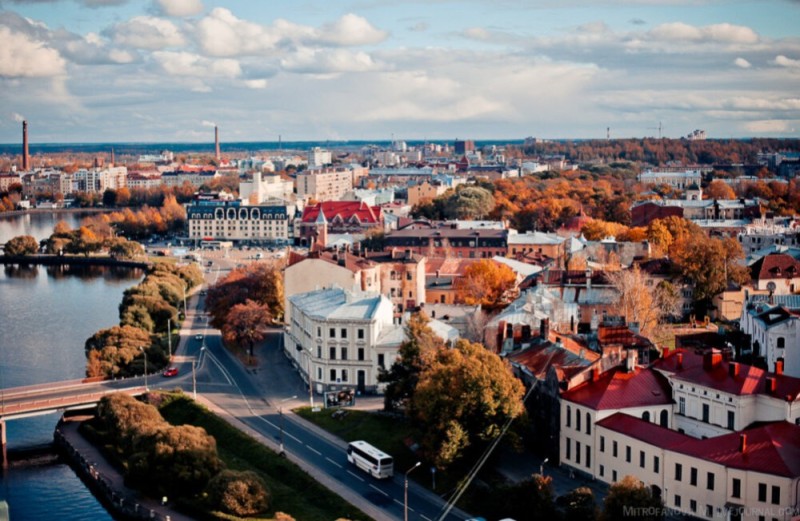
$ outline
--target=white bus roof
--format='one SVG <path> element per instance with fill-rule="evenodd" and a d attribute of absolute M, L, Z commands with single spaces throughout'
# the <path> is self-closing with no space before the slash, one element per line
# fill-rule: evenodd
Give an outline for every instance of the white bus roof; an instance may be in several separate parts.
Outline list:
<path fill-rule="evenodd" d="M 379 449 L 373 446 L 367 442 L 362 440 L 349 442 L 350 444 L 378 458 L 391 458 L 391 456 L 385 453 Z"/>

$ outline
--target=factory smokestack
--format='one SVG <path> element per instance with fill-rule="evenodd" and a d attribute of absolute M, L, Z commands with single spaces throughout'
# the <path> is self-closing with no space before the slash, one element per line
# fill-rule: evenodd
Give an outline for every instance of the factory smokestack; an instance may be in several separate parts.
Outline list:
<path fill-rule="evenodd" d="M 215 157 L 218 162 L 221 158 L 220 149 L 219 134 L 217 125 L 216 127 L 215 125 Z"/>
<path fill-rule="evenodd" d="M 29 149 L 28 140 L 28 134 L 27 121 L 23 121 L 22 124 L 23 137 L 22 152 L 22 171 L 27 171 L 31 168 L 30 161 Z"/>

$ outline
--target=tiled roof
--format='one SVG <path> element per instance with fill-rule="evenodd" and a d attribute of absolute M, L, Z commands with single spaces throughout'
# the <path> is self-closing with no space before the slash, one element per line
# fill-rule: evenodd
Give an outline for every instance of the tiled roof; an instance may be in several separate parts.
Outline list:
<path fill-rule="evenodd" d="M 800 400 L 800 379 L 783 374 L 770 373 L 757 367 L 739 363 L 738 376 L 730 376 L 730 362 L 721 359 L 721 355 L 717 362 L 708 367 L 704 366 L 703 355 L 688 350 L 678 349 L 669 353 L 664 357 L 654 362 L 652 367 L 671 374 L 672 379 L 710 388 L 731 394 L 738 395 L 771 394 L 777 398 L 793 402 Z M 767 389 L 767 379 L 770 377 L 775 379 L 775 391 L 770 394 Z M 677 354 L 681 354 L 682 361 L 679 367 Z"/>
<path fill-rule="evenodd" d="M 600 326 L 598 329 L 598 342 L 602 345 L 620 344 L 626 347 L 651 346 L 652 344 L 648 339 L 631 331 L 627 326 Z"/>
<path fill-rule="evenodd" d="M 691 456 L 722 465 L 726 467 L 794 478 L 800 475 L 800 427 L 784 421 L 770 423 L 753 428 L 706 439 L 698 439 L 623 413 L 617 413 L 599 421 L 596 425 L 631 437 L 670 451 Z M 740 451 L 742 436 L 746 436 L 744 451 Z"/>
<path fill-rule="evenodd" d="M 390 302 L 384 296 L 376 294 L 365 294 L 351 293 L 339 288 L 331 288 L 293 295 L 288 299 L 301 310 L 308 315 L 331 319 L 364 320 L 369 320 L 373 319 L 378 308 L 385 301 L 386 305 L 391 306 Z"/>
<path fill-rule="evenodd" d="M 472 264 L 481 260 L 482 259 L 455 258 L 453 257 L 437 257 L 433 258 L 428 258 L 426 264 L 426 275 L 433 275 L 438 273 L 439 276 L 450 275 L 456 275 L 463 276 L 467 267 Z"/>
<path fill-rule="evenodd" d="M 621 409 L 654 405 L 667 405 L 673 403 L 670 386 L 662 375 L 650 369 L 635 368 L 631 373 L 622 368 L 615 368 L 601 375 L 597 381 L 589 381 L 561 395 L 562 399 L 598 410 Z"/>
<path fill-rule="evenodd" d="M 784 279 L 789 278 L 800 277 L 800 262 L 795 259 L 790 255 L 782 253 L 774 253 L 763 257 L 751 265 L 751 277 L 755 280 Z"/>
<path fill-rule="evenodd" d="M 380 222 L 382 209 L 378 206 L 370 206 L 364 202 L 356 201 L 324 201 L 314 205 L 306 206 L 303 212 L 302 219 L 302 223 L 316 223 L 321 209 L 324 213 L 325 217 L 329 223 L 334 221 L 337 216 L 347 222 L 355 216 L 362 224 L 376 224 Z"/>
<path fill-rule="evenodd" d="M 557 337 L 551 334 L 552 341 L 545 342 L 512 354 L 507 358 L 512 362 L 523 366 L 537 378 L 541 380 L 545 378 L 548 369 L 552 366 L 558 368 L 565 377 L 570 377 L 577 373 L 582 371 L 598 360 L 600 355 L 580 345 L 572 339 L 561 336 Z M 562 341 L 557 343 L 553 340 L 558 338 Z"/>
<path fill-rule="evenodd" d="M 291 251 L 288 260 L 288 266 L 292 266 L 307 259 L 316 259 L 341 266 L 355 273 L 363 269 L 375 268 L 376 264 L 370 260 L 345 252 L 325 252 L 315 251 L 306 256 Z"/>

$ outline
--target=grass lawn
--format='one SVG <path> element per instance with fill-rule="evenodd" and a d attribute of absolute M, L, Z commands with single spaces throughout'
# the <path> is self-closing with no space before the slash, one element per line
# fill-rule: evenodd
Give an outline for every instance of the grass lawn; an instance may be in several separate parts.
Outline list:
<path fill-rule="evenodd" d="M 330 521 L 340 518 L 355 520 L 368 520 L 368 516 L 320 484 L 300 468 L 287 460 L 185 396 L 177 394 L 166 400 L 159 410 L 164 418 L 173 425 L 189 424 L 202 427 L 217 440 L 218 454 L 229 469 L 255 471 L 264 479 L 272 496 L 270 513 L 258 519 L 272 519 L 276 511 L 287 513 L 299 521 Z"/>

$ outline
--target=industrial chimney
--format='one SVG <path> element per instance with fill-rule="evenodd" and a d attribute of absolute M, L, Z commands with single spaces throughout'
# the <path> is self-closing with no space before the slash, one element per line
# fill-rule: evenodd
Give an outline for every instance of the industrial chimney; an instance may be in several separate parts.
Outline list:
<path fill-rule="evenodd" d="M 218 128 L 219 127 L 215 126 L 215 157 L 217 161 L 219 161 L 221 157 L 220 150 L 219 135 Z"/>
<path fill-rule="evenodd" d="M 23 139 L 22 162 L 22 170 L 27 171 L 31 168 L 28 141 L 28 136 L 27 121 L 22 121 Z"/>

